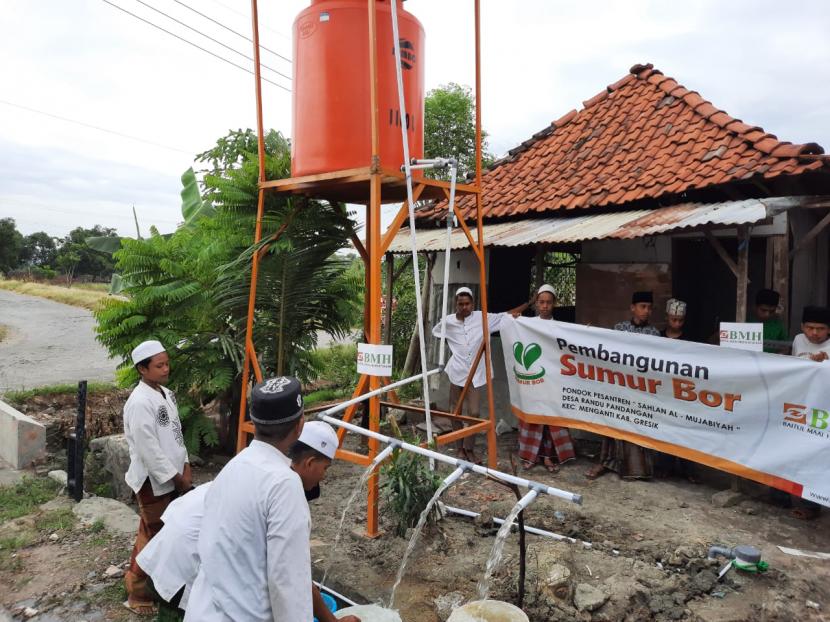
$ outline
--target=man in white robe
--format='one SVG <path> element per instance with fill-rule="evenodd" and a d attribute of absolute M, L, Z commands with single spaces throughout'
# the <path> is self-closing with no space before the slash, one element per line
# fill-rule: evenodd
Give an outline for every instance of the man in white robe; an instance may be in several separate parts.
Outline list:
<path fill-rule="evenodd" d="M 205 498 L 205 508 L 198 548 L 201 564 L 188 604 L 185 620 L 189 622 L 312 622 L 312 588 L 309 540 L 310 532 L 310 517 L 301 479 L 291 468 L 288 452 L 300 436 L 303 426 L 303 404 L 299 383 L 295 378 L 277 377 L 256 385 L 252 391 L 250 416 L 255 426 L 255 437 L 251 444 L 230 461 L 217 476 Z"/>

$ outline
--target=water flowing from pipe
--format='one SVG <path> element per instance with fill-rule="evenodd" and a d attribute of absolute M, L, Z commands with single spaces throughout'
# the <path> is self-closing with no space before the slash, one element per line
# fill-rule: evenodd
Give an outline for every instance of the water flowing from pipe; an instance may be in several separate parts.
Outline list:
<path fill-rule="evenodd" d="M 478 600 L 484 600 L 488 598 L 489 594 L 491 578 L 494 571 L 500 563 L 503 556 L 503 551 L 506 540 L 519 513 L 529 505 L 536 497 L 538 493 L 536 490 L 531 490 L 514 505 L 498 532 L 490 555 L 486 564 L 485 572 L 484 576 L 477 586 L 478 592 Z"/>
<path fill-rule="evenodd" d="M 409 542 L 403 557 L 401 565 L 396 576 L 395 582 L 392 588 L 389 603 L 389 609 L 393 608 L 396 591 L 400 584 L 404 574 L 410 556 L 414 550 L 431 511 L 441 495 L 464 473 L 465 469 L 460 467 L 448 476 L 441 484 L 427 504 L 421 514 Z"/>
<path fill-rule="evenodd" d="M 335 554 L 341 538 L 345 520 L 349 510 L 359 494 L 368 481 L 372 473 L 377 466 L 391 454 L 395 447 L 393 445 L 389 445 L 377 455 L 371 464 L 366 468 L 357 484 L 354 488 L 345 505 L 342 513 L 334 543 L 322 577 L 321 584 L 325 585 L 326 579 L 335 559 Z"/>

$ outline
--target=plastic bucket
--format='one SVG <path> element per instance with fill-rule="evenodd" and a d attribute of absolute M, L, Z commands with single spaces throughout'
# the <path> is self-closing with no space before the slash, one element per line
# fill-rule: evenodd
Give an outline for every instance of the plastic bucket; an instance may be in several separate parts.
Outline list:
<path fill-rule="evenodd" d="M 471 602 L 454 610 L 446 622 L 529 622 L 528 616 L 519 608 L 509 603 L 493 600 L 480 600 Z"/>

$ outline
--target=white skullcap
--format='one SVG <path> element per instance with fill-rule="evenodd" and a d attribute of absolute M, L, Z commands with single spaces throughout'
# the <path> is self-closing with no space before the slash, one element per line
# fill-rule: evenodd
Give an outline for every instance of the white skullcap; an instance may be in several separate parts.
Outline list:
<path fill-rule="evenodd" d="M 465 295 L 465 294 L 471 297 L 472 298 L 473 297 L 473 293 L 471 289 L 467 287 L 461 287 L 455 291 L 455 297 L 458 297 L 460 295 Z"/>
<path fill-rule="evenodd" d="M 339 443 L 337 435 L 332 426 L 327 423 L 320 421 L 311 421 L 305 423 L 298 441 L 316 450 L 330 459 L 334 459 L 335 453 Z"/>
<path fill-rule="evenodd" d="M 667 301 L 667 305 L 666 310 L 667 315 L 684 316 L 686 315 L 687 304 L 681 300 L 672 298 Z"/>
<path fill-rule="evenodd" d="M 143 342 L 134 348 L 131 354 L 132 360 L 134 365 L 151 357 L 166 351 L 163 345 L 159 341 L 153 340 L 149 340 Z"/>
<path fill-rule="evenodd" d="M 546 292 L 551 293 L 556 299 L 557 295 L 555 289 L 550 285 L 548 284 L 544 284 L 540 286 L 536 295 Z"/>

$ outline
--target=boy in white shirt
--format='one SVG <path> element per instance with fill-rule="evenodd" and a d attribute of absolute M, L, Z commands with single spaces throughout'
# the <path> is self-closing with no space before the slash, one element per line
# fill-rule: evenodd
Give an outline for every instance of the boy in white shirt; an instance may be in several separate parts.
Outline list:
<path fill-rule="evenodd" d="M 801 328 L 803 332 L 794 338 L 792 352 L 793 356 L 809 359 L 818 362 L 822 362 L 830 358 L 830 309 L 825 307 L 809 306 L 803 309 Z"/>
<path fill-rule="evenodd" d="M 124 479 L 135 493 L 139 508 L 140 522 L 124 583 L 129 597 L 124 606 L 140 615 L 152 615 L 155 610 L 146 574 L 136 562 L 136 557 L 162 526 L 162 515 L 167 507 L 176 497 L 192 488 L 191 473 L 174 394 L 163 386 L 169 378 L 169 358 L 162 344 L 157 341 L 144 341 L 132 351 L 132 359 L 141 379 L 124 406 L 124 430 L 130 453 L 130 465 Z"/>

